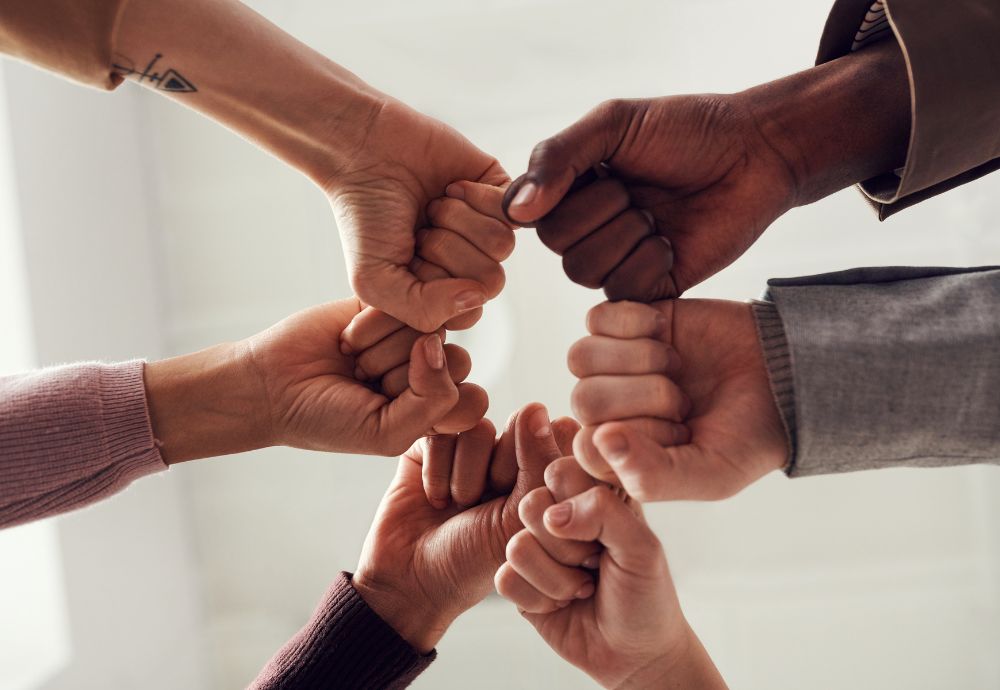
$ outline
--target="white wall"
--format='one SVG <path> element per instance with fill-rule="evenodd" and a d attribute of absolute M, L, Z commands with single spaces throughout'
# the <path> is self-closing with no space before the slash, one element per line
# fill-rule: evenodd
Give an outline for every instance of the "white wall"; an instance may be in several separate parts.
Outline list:
<path fill-rule="evenodd" d="M 14 176 L 25 267 L 31 332 L 23 334 L 34 342 L 35 362 L 41 366 L 85 359 L 118 360 L 162 355 L 157 266 L 153 249 L 142 148 L 147 132 L 136 117 L 135 95 L 125 91 L 114 96 L 83 89 L 10 61 L 4 65 Z M 60 673 L 43 686 L 50 689 L 204 688 L 205 669 L 201 643 L 200 597 L 189 539 L 189 526 L 177 477 L 170 474 L 142 481 L 130 490 L 96 506 L 42 524 L 57 529 L 72 656 Z M 0 627 L 17 625 L 0 614 Z"/>

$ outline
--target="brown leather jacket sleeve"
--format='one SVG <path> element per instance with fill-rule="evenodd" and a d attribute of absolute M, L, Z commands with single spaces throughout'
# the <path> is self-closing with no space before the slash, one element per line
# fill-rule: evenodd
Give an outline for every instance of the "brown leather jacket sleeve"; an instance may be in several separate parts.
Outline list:
<path fill-rule="evenodd" d="M 111 70 L 114 37 L 122 11 L 128 0 L 0 0 L 0 52 L 55 72 L 82 83 L 103 89 L 113 89 L 123 80 Z"/>
<path fill-rule="evenodd" d="M 879 5 L 884 7 L 892 33 L 901 45 L 906 61 L 911 90 L 912 120 L 909 147 L 905 166 L 899 175 L 890 173 L 862 183 L 861 188 L 878 210 L 880 219 L 1000 168 L 1000 2 L 994 0 L 885 0 L 836 0 L 821 39 L 817 65 L 850 53 L 868 12 Z"/>

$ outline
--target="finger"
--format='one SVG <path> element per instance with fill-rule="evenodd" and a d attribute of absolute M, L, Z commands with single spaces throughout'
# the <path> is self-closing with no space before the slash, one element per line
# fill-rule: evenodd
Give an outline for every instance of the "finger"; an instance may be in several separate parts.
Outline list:
<path fill-rule="evenodd" d="M 506 546 L 507 561 L 526 582 L 543 595 L 555 601 L 562 601 L 588 598 L 594 593 L 595 587 L 592 574 L 578 567 L 569 567 L 558 562 L 549 555 L 534 536 L 528 530 L 522 530 L 513 536 Z"/>
<path fill-rule="evenodd" d="M 522 409 L 516 420 L 514 437 L 518 472 L 515 487 L 512 493 L 512 499 L 516 502 L 530 491 L 544 485 L 544 471 L 546 466 L 561 455 L 545 407 L 538 403 L 532 403 Z"/>
<path fill-rule="evenodd" d="M 659 339 L 647 338 L 621 339 L 604 336 L 587 336 L 572 345 L 566 357 L 570 371 L 579 378 L 583 378 L 598 375 L 627 375 L 658 374 L 671 375 L 679 372 L 681 364 L 680 358 L 676 350 Z"/>
<path fill-rule="evenodd" d="M 504 197 L 503 205 L 505 213 L 513 222 L 524 225 L 544 217 L 558 204 L 577 178 L 594 166 L 609 159 L 620 144 L 628 128 L 630 118 L 628 104 L 623 101 L 610 101 L 600 105 L 568 128 L 535 146 L 530 158 L 527 172 L 512 183 Z"/>
<path fill-rule="evenodd" d="M 455 232 L 494 261 L 501 262 L 508 258 L 513 251 L 515 243 L 514 231 L 507 222 L 480 213 L 465 201 L 451 198 L 436 199 L 428 208 L 428 219 L 434 227 L 442 228 Z M 499 202 L 503 191 L 497 190 L 495 209 L 500 213 Z"/>
<path fill-rule="evenodd" d="M 690 433 L 686 425 L 655 418 L 635 418 L 608 423 L 626 427 L 636 434 L 649 439 L 658 447 L 679 446 L 690 443 Z M 580 466 L 594 478 L 617 485 L 623 485 L 615 471 L 595 444 L 593 438 L 600 426 L 587 426 L 582 428 L 574 440 L 574 456 Z"/>
<path fill-rule="evenodd" d="M 431 228 L 418 233 L 418 252 L 424 260 L 429 261 L 440 267 L 456 278 L 465 278 L 474 279 L 485 287 L 489 298 L 497 296 L 502 290 L 505 283 L 505 275 L 503 269 L 499 263 L 478 249 L 471 243 L 457 233 L 443 228 Z"/>
<path fill-rule="evenodd" d="M 539 592 L 517 573 L 515 569 L 508 563 L 503 563 L 494 577 L 494 583 L 498 593 L 515 604 L 520 611 L 524 613 L 544 614 L 551 613 L 565 607 L 566 603 L 555 601 Z"/>
<path fill-rule="evenodd" d="M 626 424 L 613 423 L 601 426 L 593 435 L 594 444 L 629 495 L 640 501 L 681 500 L 720 500 L 736 494 L 758 477 L 745 475 L 731 466 L 709 461 L 697 446 L 689 444 L 665 447 Z"/>
<path fill-rule="evenodd" d="M 547 488 L 541 487 L 530 492 L 519 502 L 518 511 L 521 522 L 551 558 L 563 565 L 575 568 L 586 565 L 594 565 L 592 560 L 600 551 L 600 546 L 595 542 L 584 542 L 562 539 L 552 536 L 545 527 L 543 517 L 546 509 L 557 502 Z"/>
<path fill-rule="evenodd" d="M 451 184 L 446 188 L 445 193 L 448 198 L 461 200 L 478 213 L 501 222 L 510 229 L 510 224 L 503 211 L 502 205 L 503 199 L 507 186 L 497 186 L 469 181 L 459 181 Z"/>
<path fill-rule="evenodd" d="M 659 235 L 651 235 L 641 242 L 606 278 L 603 283 L 605 294 L 611 301 L 630 300 L 647 303 L 674 297 L 678 295 L 671 273 L 673 265 L 673 249 L 668 239 Z"/>
<path fill-rule="evenodd" d="M 637 417 L 656 417 L 677 422 L 683 421 L 690 410 L 691 404 L 688 398 L 678 386 L 666 376 L 654 374 L 644 374 L 631 376 L 617 376 L 599 375 L 580 379 L 574 387 L 571 397 L 571 404 L 575 414 L 582 424 L 589 425 L 621 419 Z"/>
<path fill-rule="evenodd" d="M 517 480 L 518 470 L 514 433 L 516 423 L 521 411 L 516 411 L 510 415 L 498 440 L 490 468 L 490 485 L 492 490 L 500 494 L 506 494 L 511 492 Z"/>
<path fill-rule="evenodd" d="M 450 492 L 452 500 L 459 506 L 467 507 L 478 503 L 486 488 L 487 474 L 495 440 L 496 429 L 489 420 L 481 419 L 477 425 L 458 436 L 450 478 Z"/>
<path fill-rule="evenodd" d="M 471 357 L 465 349 L 455 344 L 445 344 L 444 349 L 447 367 L 453 382 L 458 384 L 464 381 L 471 372 L 472 363 Z M 396 398 L 409 387 L 409 362 L 404 362 L 382 376 L 381 383 L 381 393 L 390 398 Z"/>
<path fill-rule="evenodd" d="M 355 378 L 362 381 L 377 380 L 389 371 L 408 361 L 413 345 L 423 334 L 408 327 L 403 327 L 358 354 L 355 359 L 355 367 L 354 374 Z M 438 335 L 444 338 L 444 330 L 439 330 Z"/>
<path fill-rule="evenodd" d="M 593 335 L 601 335 L 619 338 L 663 338 L 664 334 L 669 331 L 672 308 L 664 309 L 635 302 L 602 302 L 589 311 L 586 318 L 587 330 Z"/>
<path fill-rule="evenodd" d="M 341 351 L 345 354 L 351 354 L 365 351 L 393 333 L 407 327 L 404 323 L 382 311 L 371 307 L 366 307 L 361 313 L 354 318 L 341 334 Z"/>
<path fill-rule="evenodd" d="M 434 333 L 416 341 L 411 352 L 409 372 L 409 387 L 396 399 L 382 407 L 369 433 L 380 439 L 382 447 L 392 449 L 390 455 L 399 454 L 431 428 L 453 408 L 458 401 L 459 394 L 447 368 L 441 338 Z"/>
<path fill-rule="evenodd" d="M 662 560 L 662 545 L 642 518 L 633 511 L 620 496 L 607 486 L 600 485 L 551 507 L 545 512 L 545 527 L 555 536 L 583 541 L 598 540 L 605 548 L 601 559 L 610 558 L 626 572 L 647 575 Z"/>
<path fill-rule="evenodd" d="M 439 510 L 449 506 L 450 486 L 450 479 L 458 438 L 454 435 L 429 436 L 425 439 L 426 447 L 422 467 L 422 479 L 425 493 L 430 504 Z"/>
<path fill-rule="evenodd" d="M 560 502 L 590 489 L 596 484 L 596 480 L 584 470 L 574 457 L 568 456 L 556 460 L 547 467 L 545 473 L 545 484 L 555 502 Z"/>
<path fill-rule="evenodd" d="M 653 227 L 648 215 L 638 209 L 629 208 L 564 251 L 563 258 L 563 270 L 573 282 L 592 288 L 600 288 L 607 277 L 620 263 L 626 259 L 643 239 L 651 234 Z"/>
<path fill-rule="evenodd" d="M 459 433 L 473 428 L 478 422 L 484 418 L 489 406 L 489 398 L 486 390 L 476 384 L 462 383 L 457 385 L 459 396 L 458 402 L 433 428 L 433 433 L 444 434 Z"/>
<path fill-rule="evenodd" d="M 358 297 L 366 303 L 379 308 L 419 331 L 430 334 L 455 316 L 485 305 L 487 298 L 487 287 L 475 280 L 452 278 L 421 282 L 407 267 L 387 264 L 366 269 L 364 281 L 355 280 L 353 286 Z"/>
<path fill-rule="evenodd" d="M 416 256 L 411 262 L 411 269 L 418 279 L 424 282 L 452 277 L 443 269 L 430 262 L 425 261 Z M 447 330 L 456 331 L 465 330 L 475 325 L 482 317 L 483 311 L 481 307 L 463 313 L 448 320 L 445 324 Z"/>
<path fill-rule="evenodd" d="M 569 194 L 546 216 L 537 222 L 537 231 L 539 239 L 551 250 L 561 255 L 568 249 L 627 210 L 630 203 L 629 195 L 624 185 L 620 181 L 613 178 L 605 178 L 596 181 L 578 191 Z"/>
<path fill-rule="evenodd" d="M 571 455 L 573 439 L 580 428 L 580 424 L 576 420 L 569 417 L 563 417 L 552 421 L 552 430 L 555 437 L 556 443 L 562 456 Z"/>

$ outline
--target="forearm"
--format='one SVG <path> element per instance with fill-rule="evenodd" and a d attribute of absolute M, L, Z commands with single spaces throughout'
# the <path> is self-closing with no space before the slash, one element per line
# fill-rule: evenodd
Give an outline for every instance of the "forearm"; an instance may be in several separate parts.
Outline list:
<path fill-rule="evenodd" d="M 799 476 L 905 466 L 927 467 L 1000 462 L 1000 348 L 1000 325 L 994 317 L 1000 308 L 1000 269 L 872 268 L 801 278 L 769 281 L 769 316 L 757 311 L 770 378 L 794 450 L 788 473 Z"/>
<path fill-rule="evenodd" d="M 147 364 L 145 378 L 147 396 L 152 427 L 165 462 L 169 464 L 248 451 L 271 445 L 272 434 L 271 419 L 267 411 L 267 393 L 255 369 L 244 342 L 220 345 L 195 353 Z"/>
<path fill-rule="evenodd" d="M 300 42 L 236 0 L 131 0 L 123 13 L 115 44 L 116 70 L 124 76 L 159 91 L 229 127 L 324 186 L 363 143 L 366 129 L 385 97 L 346 70 Z"/>
<path fill-rule="evenodd" d="M 435 659 L 435 653 L 422 654 L 414 649 L 367 604 L 352 585 L 350 575 L 343 572 L 335 581 L 310 620 L 273 658 L 251 685 L 251 690 L 305 690 L 341 687 L 362 690 L 403 689 Z"/>
<path fill-rule="evenodd" d="M 874 46 L 776 81 L 753 88 L 738 95 L 749 107 L 764 137 L 787 163 L 795 185 L 795 206 L 811 203 L 839 190 L 902 166 L 906 158 L 910 127 L 910 92 L 904 58 L 896 41 L 886 40 Z"/>
<path fill-rule="evenodd" d="M 166 468 L 154 442 L 146 407 L 143 385 L 143 364 L 139 361 L 113 365 L 90 363 L 57 368 L 0 378 L 0 527 L 6 527 L 69 511 L 103 499 L 123 489 L 134 479 Z"/>

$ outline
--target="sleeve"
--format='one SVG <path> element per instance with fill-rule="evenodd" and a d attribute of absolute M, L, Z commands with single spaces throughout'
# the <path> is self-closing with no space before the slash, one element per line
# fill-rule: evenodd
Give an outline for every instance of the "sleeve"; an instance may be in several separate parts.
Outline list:
<path fill-rule="evenodd" d="M 248 690 L 325 690 L 329 688 L 351 688 L 357 690 L 394 690 L 407 687 L 436 658 L 436 651 L 426 655 L 419 654 L 370 608 L 353 587 L 350 573 L 341 573 L 334 582 L 310 620 L 273 658 L 250 686 Z"/>
<path fill-rule="evenodd" d="M 754 308 L 771 384 L 793 450 L 787 472 L 794 477 L 893 467 L 929 467 L 971 464 L 1000 464 L 1000 287 L 1000 267 L 965 269 L 931 268 L 871 268 L 809 277 L 769 281 L 765 299 Z"/>
<path fill-rule="evenodd" d="M 100 500 L 120 491 L 137 478 L 166 469 L 154 439 L 146 402 L 142 361 L 135 361 L 117 365 L 83 364 L 0 378 L 0 529 L 75 509 Z"/>
<path fill-rule="evenodd" d="M 861 188 L 883 219 L 909 206 L 1000 169 L 1000 26 L 1000 4 L 994 0 L 837 0 L 827 22 L 818 51 L 817 64 L 828 62 L 885 38 L 898 40 L 906 62 L 911 94 L 911 131 L 905 167 L 861 183 Z"/>
<path fill-rule="evenodd" d="M 112 71 L 114 41 L 121 14 L 128 0 L 0 0 L 0 52 L 97 88 L 109 90 L 120 84 L 123 79 Z"/>

